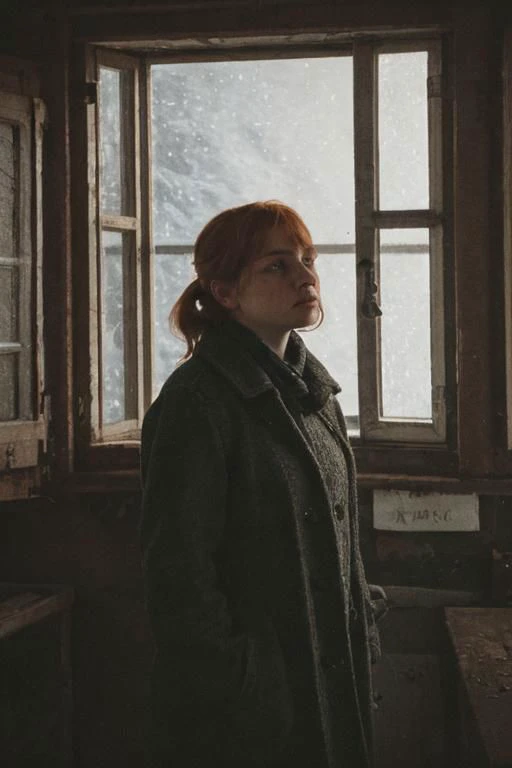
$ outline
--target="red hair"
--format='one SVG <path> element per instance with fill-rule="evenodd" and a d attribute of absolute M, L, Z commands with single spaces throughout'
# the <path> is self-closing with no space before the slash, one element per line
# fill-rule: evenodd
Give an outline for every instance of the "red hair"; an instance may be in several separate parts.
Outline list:
<path fill-rule="evenodd" d="M 224 210 L 208 222 L 199 234 L 194 247 L 194 262 L 197 278 L 189 284 L 173 306 L 170 315 L 170 320 L 172 331 L 186 341 L 187 349 L 183 359 L 190 357 L 205 328 L 220 322 L 229 316 L 229 312 L 218 303 L 210 291 L 211 281 L 216 280 L 231 282 L 238 281 L 245 266 L 260 253 L 268 233 L 276 227 L 283 228 L 298 247 L 306 248 L 312 245 L 311 233 L 295 210 L 277 201 L 256 202 Z"/>

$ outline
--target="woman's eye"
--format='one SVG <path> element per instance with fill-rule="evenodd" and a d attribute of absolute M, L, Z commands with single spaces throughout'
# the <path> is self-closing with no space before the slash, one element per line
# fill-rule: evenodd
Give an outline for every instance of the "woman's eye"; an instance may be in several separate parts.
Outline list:
<path fill-rule="evenodd" d="M 315 263 L 317 254 L 314 252 L 310 251 L 310 252 L 305 253 L 302 260 L 303 264 L 308 267 L 313 267 Z"/>
<path fill-rule="evenodd" d="M 279 272 L 283 270 L 284 270 L 284 262 L 280 260 L 271 263 L 267 266 L 266 271 L 275 272 Z"/>

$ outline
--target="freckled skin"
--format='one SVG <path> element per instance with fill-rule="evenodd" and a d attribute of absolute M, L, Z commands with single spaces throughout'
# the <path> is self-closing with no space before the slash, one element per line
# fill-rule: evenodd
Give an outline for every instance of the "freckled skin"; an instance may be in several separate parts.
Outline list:
<path fill-rule="evenodd" d="M 282 227 L 269 232 L 261 253 L 243 269 L 238 283 L 225 287 L 221 301 L 232 313 L 233 318 L 253 331 L 282 358 L 291 329 L 313 326 L 319 319 L 321 310 L 320 295 L 320 281 L 315 267 L 316 253 L 313 247 L 305 248 L 298 246 Z"/>

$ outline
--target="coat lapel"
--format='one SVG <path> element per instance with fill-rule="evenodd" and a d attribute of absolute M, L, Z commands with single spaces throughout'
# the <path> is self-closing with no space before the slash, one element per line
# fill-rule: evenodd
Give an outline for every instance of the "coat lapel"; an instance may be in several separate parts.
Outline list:
<path fill-rule="evenodd" d="M 264 422 L 269 430 L 278 441 L 285 444 L 297 457 L 301 457 L 312 470 L 322 494 L 324 503 L 331 515 L 329 494 L 317 460 L 295 420 L 286 407 L 278 391 L 265 371 L 243 347 L 220 329 L 212 329 L 205 333 L 198 345 L 196 353 L 206 361 L 233 385 L 243 399 L 254 418 Z M 319 362 L 308 353 L 308 362 L 319 368 L 319 374 L 325 384 L 339 391 L 339 387 Z"/>

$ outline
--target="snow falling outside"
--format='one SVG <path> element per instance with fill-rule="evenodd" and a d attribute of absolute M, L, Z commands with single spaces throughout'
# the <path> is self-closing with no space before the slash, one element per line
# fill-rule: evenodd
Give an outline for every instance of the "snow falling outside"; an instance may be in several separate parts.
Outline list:
<path fill-rule="evenodd" d="M 352 58 L 339 56 L 325 58 L 164 64 L 152 66 L 153 237 L 156 248 L 154 277 L 155 330 L 155 395 L 185 350 L 184 343 L 171 334 L 168 321 L 169 309 L 193 276 L 191 248 L 204 223 L 223 209 L 255 200 L 277 199 L 295 208 L 305 220 L 320 251 L 318 262 L 326 320 L 318 330 L 303 333 L 306 344 L 327 366 L 342 388 L 340 399 L 346 415 L 358 415 L 355 264 L 354 157 Z M 431 419 L 431 385 L 428 229 L 388 230 L 382 233 L 380 275 L 383 412 L 386 416 Z M 379 177 L 381 209 L 428 209 L 427 56 L 426 52 L 379 55 Z M 124 419 L 123 258 L 110 258 L 108 246 L 102 250 L 108 280 L 103 291 L 103 327 L 104 421 L 110 423 Z M 102 212 L 121 213 L 120 74 L 103 68 L 100 82 L 101 126 Z M 322 245 L 336 246 L 327 253 L 322 253 Z"/>

